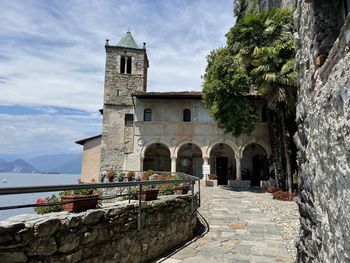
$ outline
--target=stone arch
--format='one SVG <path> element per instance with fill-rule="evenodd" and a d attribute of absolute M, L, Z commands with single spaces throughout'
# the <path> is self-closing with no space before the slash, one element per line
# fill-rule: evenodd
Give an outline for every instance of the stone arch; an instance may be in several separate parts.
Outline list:
<path fill-rule="evenodd" d="M 208 162 L 210 166 L 210 173 L 217 175 L 217 181 L 218 185 L 227 185 L 229 180 L 234 180 L 235 176 L 236 166 L 236 154 L 232 146 L 223 139 L 222 142 L 218 141 L 210 146 L 209 157 Z"/>
<path fill-rule="evenodd" d="M 263 140 L 254 138 L 254 139 L 249 140 L 242 145 L 239 150 L 237 157 L 242 158 L 243 158 L 243 153 L 246 147 L 251 144 L 257 144 L 264 148 L 268 156 L 271 156 L 271 148 L 269 144 Z"/>
<path fill-rule="evenodd" d="M 236 144 L 232 141 L 227 139 L 219 139 L 212 142 L 206 147 L 205 154 L 203 155 L 205 158 L 209 158 L 210 157 L 210 153 L 215 146 L 221 143 L 228 145 L 232 150 L 234 152 L 235 156 L 239 156 L 239 149 Z"/>
<path fill-rule="evenodd" d="M 204 152 L 205 145 L 204 147 L 203 143 L 198 140 L 190 138 L 186 138 L 178 143 L 174 148 L 172 152 L 172 157 L 177 157 L 178 155 L 179 150 L 182 146 L 186 144 L 191 143 L 197 146 L 201 149 L 202 155 L 203 156 L 205 156 L 205 150 Z"/>
<path fill-rule="evenodd" d="M 170 144 L 164 141 L 160 140 L 160 138 L 155 138 L 157 139 L 153 139 L 144 144 L 141 150 L 140 157 L 142 159 L 146 158 L 145 157 L 145 153 L 148 147 L 154 144 L 158 143 L 162 144 L 166 146 L 170 152 L 170 153 L 172 157 L 173 148 Z"/>
<path fill-rule="evenodd" d="M 176 158 L 176 170 L 177 172 L 181 172 L 201 178 L 202 178 L 202 175 L 203 155 L 201 147 L 191 141 L 187 141 L 186 143 L 182 143 L 182 145 L 178 148 Z"/>
<path fill-rule="evenodd" d="M 147 146 L 144 152 L 144 158 L 141 158 L 142 166 L 143 170 L 164 171 L 170 171 L 171 167 L 171 153 L 169 147 L 163 143 L 157 142 L 155 142 Z"/>

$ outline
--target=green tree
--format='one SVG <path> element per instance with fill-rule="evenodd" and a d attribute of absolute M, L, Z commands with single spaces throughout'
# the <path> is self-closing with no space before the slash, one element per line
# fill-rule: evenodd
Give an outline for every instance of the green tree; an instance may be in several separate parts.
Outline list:
<path fill-rule="evenodd" d="M 209 107 L 212 114 L 226 132 L 230 132 L 235 136 L 251 132 L 255 126 L 256 116 L 253 111 L 244 112 L 252 107 L 246 95 L 253 91 L 263 96 L 270 110 L 280 118 L 273 118 L 281 123 L 274 124 L 281 126 L 282 142 L 270 143 L 276 147 L 280 147 L 281 151 L 275 149 L 276 153 L 284 153 L 289 190 L 291 190 L 291 166 L 288 131 L 286 127 L 286 114 L 294 113 L 295 103 L 295 87 L 296 74 L 294 70 L 294 64 L 295 50 L 293 42 L 293 10 L 275 9 L 268 12 L 262 12 L 245 16 L 236 23 L 226 35 L 227 39 L 227 46 L 211 53 L 208 57 L 208 63 L 203 85 L 204 101 Z M 243 118 L 231 117 L 232 113 L 227 106 L 236 109 L 234 116 L 242 114 Z M 245 96 L 245 100 L 240 100 L 238 96 Z M 276 140 L 272 135 L 270 140 Z"/>
<path fill-rule="evenodd" d="M 236 62 L 234 58 L 226 48 L 221 48 L 210 53 L 207 57 L 208 63 L 207 69 L 204 77 L 205 81 L 203 85 L 203 98 L 206 104 L 210 106 L 210 110 L 212 115 L 218 123 L 221 128 L 227 133 L 232 133 L 235 137 L 245 133 L 251 133 L 255 127 L 255 122 L 257 119 L 256 109 L 249 101 L 246 95 L 249 94 L 251 84 L 251 80 L 243 66 Z"/>

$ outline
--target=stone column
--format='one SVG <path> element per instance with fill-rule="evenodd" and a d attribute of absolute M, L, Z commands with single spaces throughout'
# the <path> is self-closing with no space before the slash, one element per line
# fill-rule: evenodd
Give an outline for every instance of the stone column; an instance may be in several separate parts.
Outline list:
<path fill-rule="evenodd" d="M 242 180 L 241 173 L 241 158 L 236 157 L 236 180 Z"/>
<path fill-rule="evenodd" d="M 140 160 L 140 171 L 143 171 L 143 166 L 144 158 L 141 157 Z"/>
<path fill-rule="evenodd" d="M 203 157 L 203 165 L 208 165 L 209 163 L 209 157 Z M 205 175 L 203 174 L 202 180 L 206 180 L 207 179 L 207 175 Z"/>
<path fill-rule="evenodd" d="M 207 157 L 203 157 L 203 163 L 204 165 L 208 165 L 209 158 Z"/>
<path fill-rule="evenodd" d="M 171 157 L 171 172 L 174 173 L 176 172 L 176 165 L 177 157 Z"/>

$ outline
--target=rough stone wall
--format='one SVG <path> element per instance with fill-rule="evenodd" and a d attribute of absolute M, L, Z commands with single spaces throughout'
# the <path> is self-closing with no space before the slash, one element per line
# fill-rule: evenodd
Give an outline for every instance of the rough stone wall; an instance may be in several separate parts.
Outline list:
<path fill-rule="evenodd" d="M 79 262 L 83 263 L 118 262 L 136 263 L 149 261 L 192 238 L 196 227 L 196 204 L 194 213 L 191 213 L 191 196 L 174 196 L 163 199 L 144 203 L 142 211 L 142 231 L 137 231 L 137 216 L 138 206 L 135 204 L 115 206 L 107 208 L 96 209 L 74 214 L 65 212 L 48 214 L 43 216 L 31 215 L 15 217 L 11 220 L 0 222 L 0 263 L 33 262 L 72 263 Z"/>
<path fill-rule="evenodd" d="M 297 245 L 298 253 L 298 262 L 350 262 L 350 108 L 350 56 L 349 52 L 350 38 L 350 21 L 349 17 L 344 21 L 344 8 L 341 1 L 317 0 L 299 0 L 295 17 L 298 69 L 300 78 L 299 83 L 297 110 L 298 135 L 296 139 L 299 148 L 298 161 L 301 171 L 301 203 L 299 207 L 301 216 L 301 238 Z"/>
<path fill-rule="evenodd" d="M 249 0 L 247 1 L 248 5 L 246 11 L 248 12 L 252 12 L 254 13 L 274 8 L 285 8 L 294 7 L 296 4 L 297 0 Z"/>
<path fill-rule="evenodd" d="M 101 148 L 101 170 L 114 169 L 122 169 L 123 167 L 125 153 L 132 151 L 133 140 L 132 129 L 125 127 L 125 114 L 134 114 L 133 109 L 133 104 L 131 94 L 135 92 L 145 91 L 146 87 L 147 66 L 148 66 L 146 51 L 145 49 L 136 49 L 113 46 L 106 46 L 106 63 L 105 76 L 104 99 L 103 124 Z M 132 57 L 132 69 L 131 74 L 120 74 L 120 64 L 121 56 L 128 56 Z"/>

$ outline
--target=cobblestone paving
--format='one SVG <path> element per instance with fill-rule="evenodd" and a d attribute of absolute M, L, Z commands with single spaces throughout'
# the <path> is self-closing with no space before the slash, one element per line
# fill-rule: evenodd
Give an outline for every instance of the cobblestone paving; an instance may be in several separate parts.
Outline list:
<path fill-rule="evenodd" d="M 167 258 L 162 259 L 156 262 L 173 263 L 184 263 L 188 262 L 193 263 L 209 263 L 213 262 L 217 263 L 242 262 L 294 262 L 292 254 L 288 252 L 281 232 L 274 221 L 264 213 L 256 204 L 256 196 L 265 194 L 248 191 L 235 191 L 229 189 L 202 187 L 202 202 L 200 212 L 205 218 L 209 225 L 209 231 L 207 234 L 186 246 Z"/>

